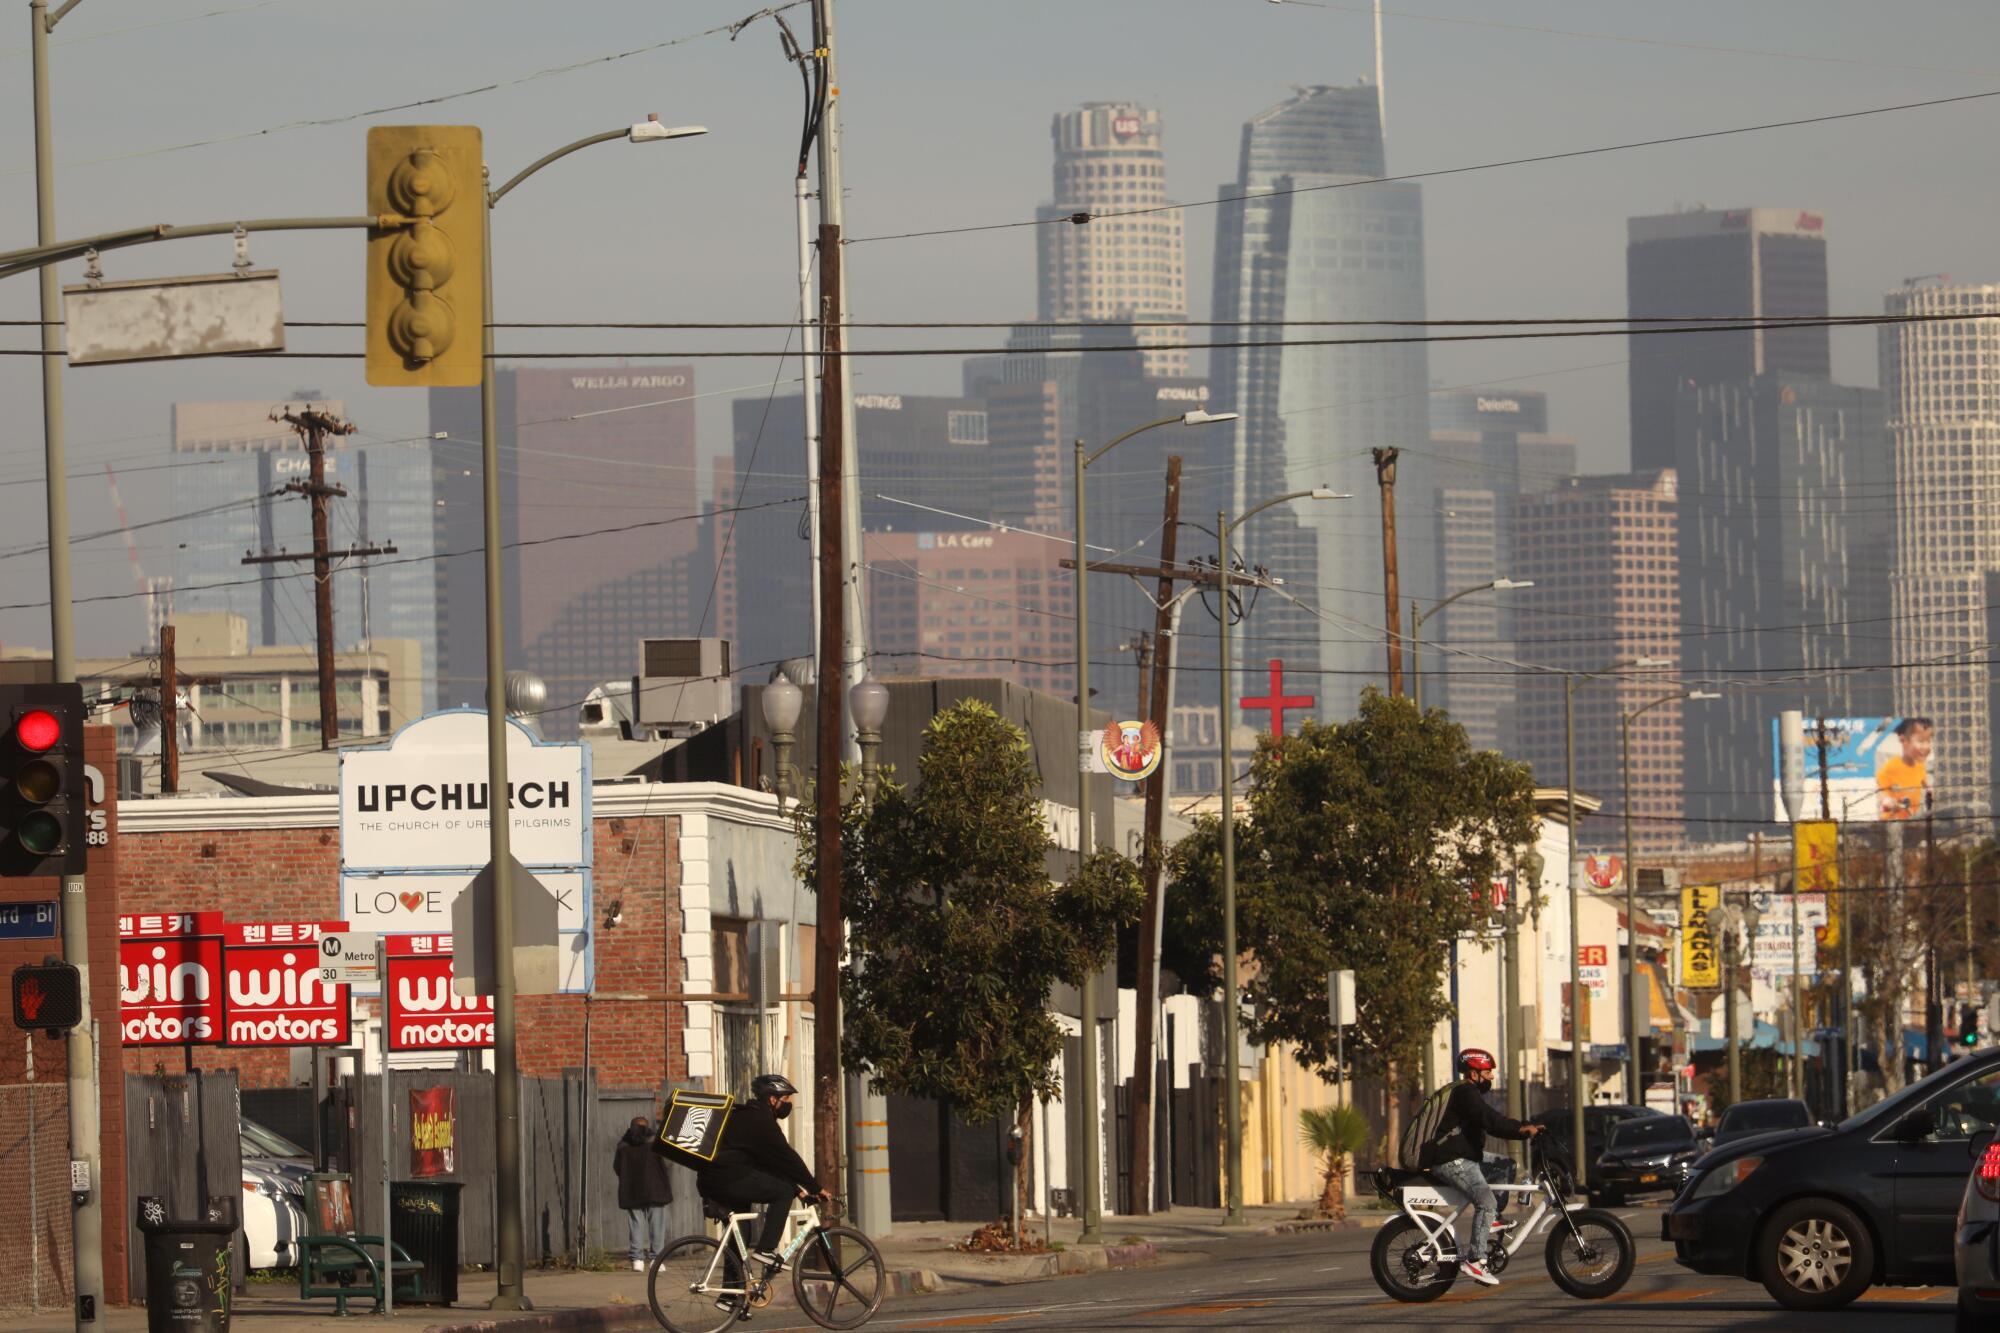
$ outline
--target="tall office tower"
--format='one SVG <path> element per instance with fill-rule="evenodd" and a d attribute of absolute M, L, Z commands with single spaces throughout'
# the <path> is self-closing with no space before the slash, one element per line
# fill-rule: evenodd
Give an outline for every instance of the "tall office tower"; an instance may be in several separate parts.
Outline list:
<path fill-rule="evenodd" d="M 1073 696 L 1075 639 L 1072 575 L 1059 567 L 1063 546 L 1035 534 L 976 531 L 900 532 L 865 534 L 869 572 L 870 642 L 883 674 L 1002 678 L 1048 693 Z"/>
<path fill-rule="evenodd" d="M 815 654 L 812 613 L 813 564 L 807 526 L 803 455 L 803 399 L 793 396 L 772 400 L 741 398 L 733 406 L 732 474 L 741 487 L 740 512 L 715 519 L 722 532 L 714 539 L 725 582 L 733 591 L 734 660 L 748 672 L 752 665 Z M 987 411 L 973 398 L 872 392 L 855 394 L 858 466 L 866 484 L 861 499 L 863 528 L 869 532 L 941 532 L 983 530 L 992 513 Z M 744 678 L 762 681 L 762 672 Z"/>
<path fill-rule="evenodd" d="M 1532 764 L 1538 785 L 1561 786 L 1565 773 L 1565 679 L 1602 672 L 1618 663 L 1650 658 L 1664 666 L 1577 685 L 1573 698 L 1575 787 L 1602 801 L 1604 816 L 1586 825 L 1583 839 L 1600 845 L 1619 846 L 1625 775 L 1621 745 L 1621 718 L 1660 697 L 1687 688 L 1679 682 L 1676 474 L 1667 472 L 1578 477 L 1543 495 L 1523 501 L 1517 519 L 1518 576 L 1534 580 L 1539 604 L 1560 609 L 1561 615 L 1523 615 L 1519 631 L 1522 659 L 1553 670 L 1517 676 L 1521 756 Z M 1630 779 L 1635 845 L 1656 850 L 1680 842 L 1683 816 L 1682 703 L 1675 701 L 1652 707 L 1631 723 Z"/>
<path fill-rule="evenodd" d="M 1635 319 L 1712 316 L 1731 323 L 1791 317 L 1822 318 L 1829 312 L 1824 216 L 1805 210 L 1759 208 L 1696 210 L 1628 219 L 1627 262 L 1628 314 Z M 1675 467 L 1675 403 L 1681 389 L 1745 380 L 1769 373 L 1821 379 L 1830 377 L 1829 330 L 1825 327 L 1692 333 L 1648 332 L 1642 324 L 1630 335 L 1628 372 L 1632 467 L 1640 472 Z"/>
<path fill-rule="evenodd" d="M 1211 408 L 1243 414 L 1233 426 L 1233 464 L 1194 510 L 1236 513 L 1283 493 L 1323 484 L 1355 498 L 1331 503 L 1299 502 L 1262 515 L 1241 531 L 1238 552 L 1285 580 L 1285 595 L 1266 594 L 1234 638 L 1240 665 L 1280 657 L 1304 679 L 1324 670 L 1318 706 L 1324 716 L 1351 714 L 1362 685 L 1384 678 L 1382 554 L 1373 448 L 1406 447 L 1397 477 L 1401 595 L 1429 599 L 1435 590 L 1434 470 L 1420 452 L 1429 438 L 1427 354 L 1421 344 L 1330 347 L 1285 346 L 1301 332 L 1267 326 L 1269 321 L 1423 319 L 1425 307 L 1421 195 L 1415 184 L 1338 188 L 1386 173 L 1377 90 L 1365 83 L 1344 87 L 1312 87 L 1258 115 L 1244 128 L 1238 178 L 1221 188 L 1214 287 L 1216 319 L 1258 321 L 1239 332 L 1252 346 L 1215 353 Z"/>
<path fill-rule="evenodd" d="M 575 624 L 645 624 L 647 634 L 690 634 L 679 586 L 693 576 L 670 573 L 696 551 L 702 506 L 695 454 L 694 372 L 692 366 L 618 366 L 551 369 L 505 368 L 496 373 L 508 666 L 541 674 L 549 687 L 550 718 L 566 723 L 587 691 L 603 681 L 630 678 L 636 663 L 637 643 L 602 638 L 579 646 L 568 637 Z M 446 437 L 433 442 L 436 550 L 453 554 L 433 562 L 441 705 L 482 702 L 485 676 L 480 399 L 476 390 L 440 389 L 431 391 L 431 425 Z"/>
<path fill-rule="evenodd" d="M 1893 448 L 1894 501 L 1890 566 L 1895 712 L 1933 718 L 1937 736 L 1928 774 L 1937 812 L 1982 816 L 1993 810 L 1992 645 L 2000 628 L 1990 610 L 2000 599 L 2000 373 L 2000 337 L 1990 313 L 2000 310 L 2000 284 L 1909 285 L 1886 298 L 1887 313 L 1921 321 L 1884 326 L 1880 339 L 1886 422 Z"/>
<path fill-rule="evenodd" d="M 1431 394 L 1431 456 L 1443 478 L 1436 489 L 1439 597 L 1499 579 L 1520 579 L 1515 541 L 1517 511 L 1523 497 L 1547 490 L 1576 473 L 1575 441 L 1547 433 L 1547 396 L 1535 390 L 1448 390 Z M 1514 681 L 1493 659 L 1513 657 L 1519 616 L 1533 614 L 1538 588 L 1473 594 L 1426 618 L 1422 628 L 1423 702 L 1448 709 L 1476 747 L 1515 752 Z"/>
<path fill-rule="evenodd" d="M 1185 320 L 1187 312 L 1184 219 L 1179 211 L 1162 209 L 1167 202 L 1161 115 L 1155 110 L 1123 102 L 1087 104 L 1053 117 L 1053 201 L 1037 212 L 1052 223 L 1038 228 L 1039 318 L 1044 321 Z M 1145 353 L 1149 374 L 1185 375 L 1188 365 L 1185 328 L 1140 328 L 1137 341 L 1160 350 Z"/>
<path fill-rule="evenodd" d="M 1678 402 L 1679 562 L 1682 663 L 1689 680 L 1765 680 L 1769 689 L 1725 689 L 1720 699 L 1687 703 L 1683 716 L 1688 816 L 1698 836 L 1726 838 L 1734 821 L 1758 825 L 1772 817 L 1772 717 L 1783 708 L 1800 707 L 1810 716 L 1879 716 L 1890 705 L 1887 674 L 1858 669 L 1887 659 L 1890 455 L 1883 429 L 1881 392 L 1790 375 L 1765 375 L 1750 380 L 1684 389 Z"/>
<path fill-rule="evenodd" d="M 281 494 L 283 486 L 308 479 L 309 463 L 303 442 L 285 423 L 270 420 L 273 412 L 307 407 L 344 417 L 342 403 L 302 394 L 286 402 L 177 403 L 173 409 L 173 500 L 177 512 L 196 516 L 181 528 L 170 577 L 147 579 L 169 590 L 176 613 L 225 612 L 243 617 L 252 647 L 314 647 L 316 621 L 310 563 L 243 565 L 246 553 L 311 551 L 309 508 L 300 496 Z M 433 551 L 429 458 L 423 444 L 407 441 L 369 443 L 367 432 L 327 440 L 326 478 L 348 492 L 331 500 L 331 547 L 394 546 L 394 556 L 338 562 L 334 577 L 335 647 L 343 651 L 387 638 L 411 639 L 424 646 L 419 673 L 426 697 L 435 677 L 435 603 L 428 558 Z M 148 623 L 149 643 L 157 644 L 157 625 Z"/>
<path fill-rule="evenodd" d="M 966 388 L 987 403 L 994 519 L 1068 542 L 1074 527 L 1074 443 L 1080 437 L 1092 451 L 1137 428 L 1211 405 L 1207 381 L 1199 377 L 1150 375 L 1140 354 L 1113 349 L 1131 342 L 1129 325 L 1095 325 L 1081 329 L 1018 328 L 1008 339 L 1019 354 L 968 360 L 964 369 Z M 1206 483 L 1227 455 L 1228 437 L 1220 426 L 1169 426 L 1146 430 L 1101 458 L 1087 473 L 1087 537 L 1099 561 L 1119 553 L 1140 563 L 1157 558 L 1167 457 L 1178 454 L 1184 463 L 1182 516 L 1185 524 L 1212 524 L 1212 513 L 1185 498 L 1210 492 Z M 1112 649 L 1137 643 L 1156 623 L 1152 584 L 1143 587 L 1124 577 L 1097 577 L 1092 584 L 1091 604 L 1094 694 L 1105 708 L 1136 708 L 1139 692 L 1138 657 Z M 1197 527 L 1184 525 L 1179 534 L 1179 559 L 1212 553 L 1214 542 Z"/>

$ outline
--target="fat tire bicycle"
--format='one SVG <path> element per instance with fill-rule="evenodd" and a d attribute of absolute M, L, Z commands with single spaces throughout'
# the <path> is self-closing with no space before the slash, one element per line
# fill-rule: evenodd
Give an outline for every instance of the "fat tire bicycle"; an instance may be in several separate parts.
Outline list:
<path fill-rule="evenodd" d="M 848 1330 L 861 1326 L 876 1313 L 886 1292 L 886 1270 L 879 1251 L 863 1233 L 850 1227 L 824 1224 L 815 1205 L 803 1199 L 793 1205 L 780 1251 L 782 1268 L 770 1268 L 753 1259 L 744 1235 L 746 1225 L 761 1224 L 762 1207 L 738 1211 L 704 1199 L 703 1217 L 723 1225 L 720 1239 L 702 1233 L 680 1237 L 665 1245 L 647 1269 L 647 1299 L 654 1318 L 670 1333 L 720 1333 L 772 1302 L 778 1272 L 790 1268 L 796 1304 L 813 1322 L 827 1329 Z"/>
<path fill-rule="evenodd" d="M 1636 1261 L 1636 1243 L 1623 1221 L 1611 1212 L 1569 1204 L 1550 1165 L 1554 1143 L 1537 1155 L 1533 1139 L 1529 1140 L 1529 1179 L 1525 1183 L 1491 1185 L 1503 1202 L 1514 1196 L 1535 1197 L 1534 1212 L 1489 1245 L 1485 1267 L 1497 1277 L 1531 1237 L 1546 1230 L 1544 1261 L 1551 1278 L 1565 1293 L 1580 1299 L 1601 1299 L 1617 1293 L 1629 1279 Z M 1467 1196 L 1420 1171 L 1384 1167 L 1376 1173 L 1377 1192 L 1400 1207 L 1400 1214 L 1380 1228 L 1371 1248 L 1371 1272 L 1379 1287 L 1393 1299 L 1414 1304 L 1442 1297 L 1459 1275 L 1460 1257 L 1455 1222 L 1471 1208 Z"/>

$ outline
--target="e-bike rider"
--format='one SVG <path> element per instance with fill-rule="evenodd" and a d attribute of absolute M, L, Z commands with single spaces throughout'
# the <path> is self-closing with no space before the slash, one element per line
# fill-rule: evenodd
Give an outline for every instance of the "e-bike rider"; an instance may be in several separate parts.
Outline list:
<path fill-rule="evenodd" d="M 765 1208 L 762 1229 L 752 1249 L 752 1257 L 767 1266 L 767 1275 L 781 1267 L 778 1250 L 794 1199 L 814 1196 L 824 1203 L 830 1197 L 780 1131 L 779 1122 L 790 1115 L 797 1090 L 782 1074 L 760 1074 L 751 1084 L 751 1097 L 728 1117 L 713 1161 L 696 1175 L 700 1195 L 741 1212 L 761 1203 Z M 735 1279 L 734 1253 L 726 1250 L 728 1277 Z"/>
<path fill-rule="evenodd" d="M 1451 1086 L 1432 1138 L 1424 1146 L 1420 1164 L 1435 1178 L 1461 1192 L 1474 1204 L 1475 1215 L 1461 1271 L 1482 1285 L 1497 1286 L 1499 1279 L 1486 1268 L 1487 1252 L 1498 1212 L 1497 1199 L 1480 1166 L 1487 1137 L 1515 1140 L 1534 1138 L 1544 1127 L 1514 1120 L 1495 1111 L 1484 1097 L 1494 1078 L 1496 1063 L 1490 1052 L 1470 1047 L 1459 1055 L 1458 1066 L 1462 1078 Z"/>

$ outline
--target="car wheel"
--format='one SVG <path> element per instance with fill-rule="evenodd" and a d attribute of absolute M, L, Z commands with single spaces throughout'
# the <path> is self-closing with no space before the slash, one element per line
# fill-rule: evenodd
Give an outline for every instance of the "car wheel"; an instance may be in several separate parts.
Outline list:
<path fill-rule="evenodd" d="M 1875 1259 L 1872 1240 L 1857 1214 L 1840 1203 L 1825 1199 L 1799 1199 L 1785 1205 L 1774 1212 L 1764 1229 L 1757 1256 L 1763 1283 L 1776 1301 L 1787 1308 L 1806 1311 L 1832 1310 L 1849 1304 L 1870 1285 Z"/>

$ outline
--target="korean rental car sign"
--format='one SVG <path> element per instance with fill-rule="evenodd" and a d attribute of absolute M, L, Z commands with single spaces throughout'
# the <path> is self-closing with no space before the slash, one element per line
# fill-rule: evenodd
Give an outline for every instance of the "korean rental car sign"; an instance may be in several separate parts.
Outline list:
<path fill-rule="evenodd" d="M 494 1041 L 493 999 L 489 996 L 461 996 L 452 986 L 452 936 L 448 934 L 420 934 L 394 937 L 388 940 L 388 998 L 389 1048 L 394 1052 L 490 1048 Z"/>
<path fill-rule="evenodd" d="M 345 1046 L 350 1041 L 349 987 L 322 981 L 318 941 L 323 932 L 339 930 L 343 923 L 295 922 L 247 923 L 228 923 L 224 938 L 223 1044 L 231 1046 Z"/>
<path fill-rule="evenodd" d="M 221 912 L 136 914 L 119 916 L 120 982 L 120 1031 L 124 1046 L 214 1044 L 222 1040 L 223 930 Z"/>

